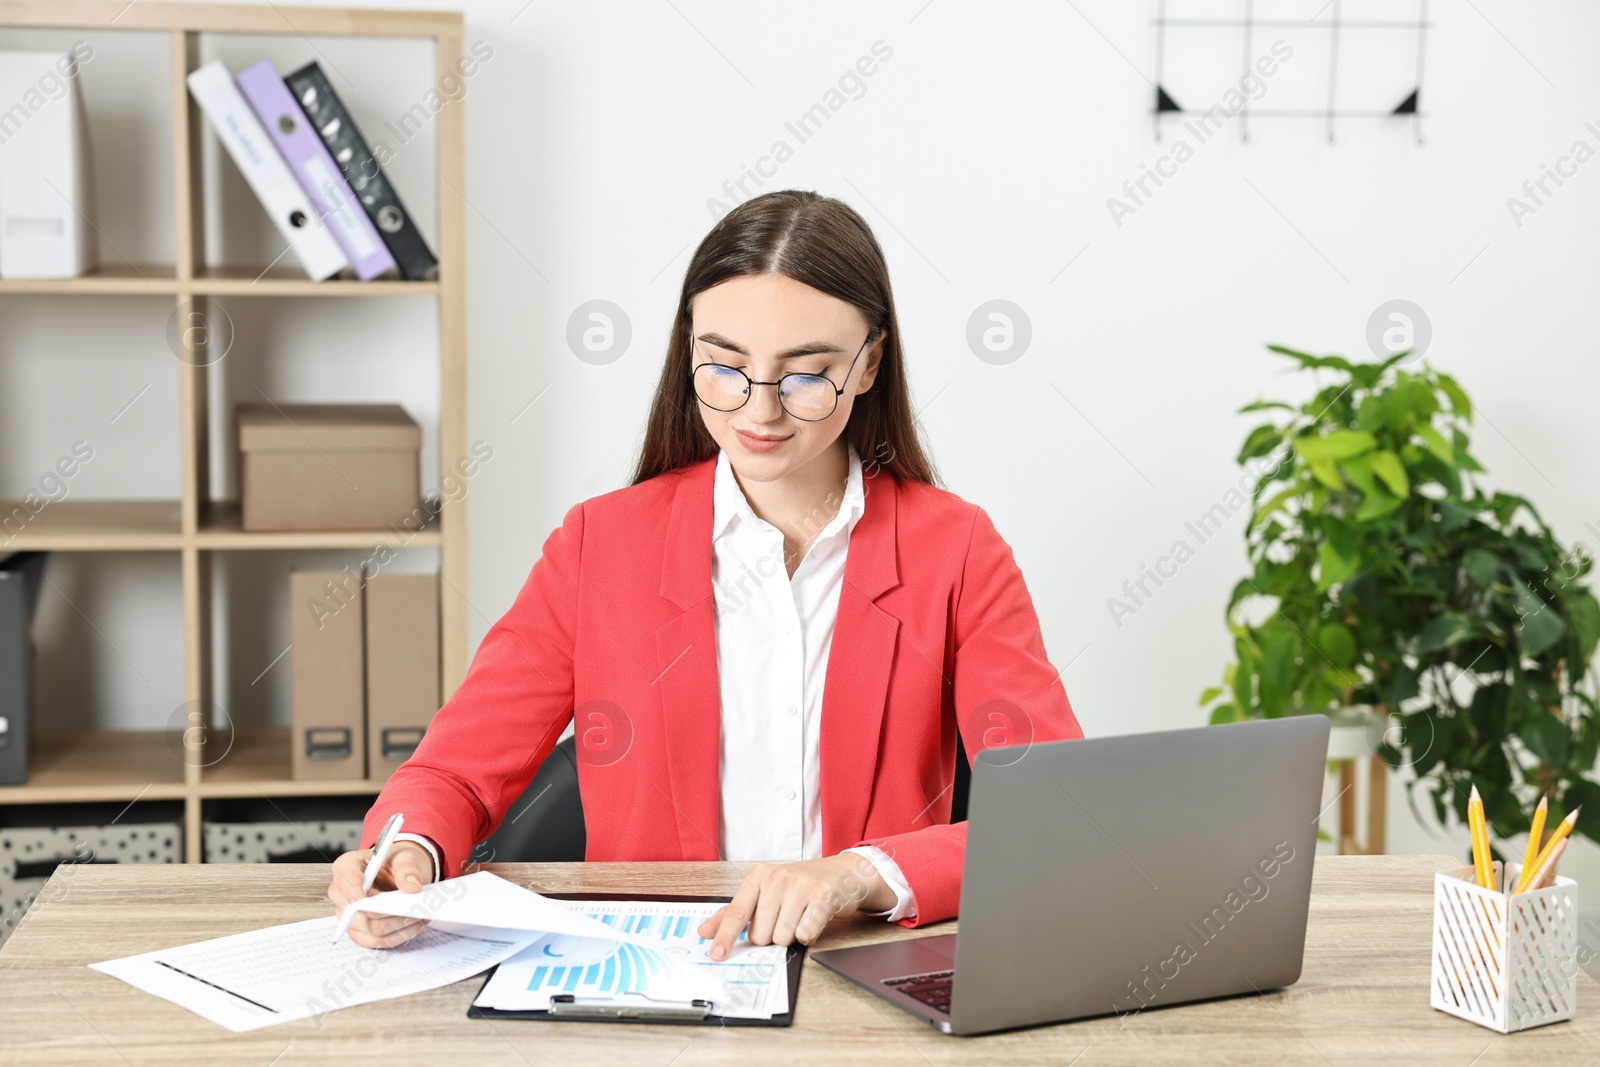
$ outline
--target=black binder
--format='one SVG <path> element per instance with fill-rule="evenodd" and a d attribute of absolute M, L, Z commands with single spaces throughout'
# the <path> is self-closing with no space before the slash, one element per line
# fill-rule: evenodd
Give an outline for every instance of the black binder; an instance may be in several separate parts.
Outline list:
<path fill-rule="evenodd" d="M 736 1026 L 792 1026 L 806 950 L 806 945 L 790 945 L 787 954 L 789 1011 L 766 1019 L 730 1018 L 713 1014 L 703 1000 L 681 1007 L 653 1008 L 630 1005 L 613 1008 L 597 1005 L 578 1006 L 567 1010 L 508 1010 L 468 1005 L 468 1018 L 497 1019 L 528 1019 L 550 1021 L 586 1021 L 692 1025 Z M 620 900 L 709 902 L 728 903 L 732 897 L 663 894 L 617 893 L 547 893 L 542 895 L 558 899 L 589 901 Z M 485 977 L 479 995 L 493 976 L 492 969 Z"/>
<path fill-rule="evenodd" d="M 356 125 L 315 60 L 284 79 L 377 230 L 404 277 L 410 281 L 437 277 L 437 262 Z"/>
<path fill-rule="evenodd" d="M 20 552 L 8 555 L 0 552 L 0 785 L 22 785 L 28 781 L 32 726 L 32 706 L 35 687 L 31 623 L 39 599 L 47 552 Z"/>

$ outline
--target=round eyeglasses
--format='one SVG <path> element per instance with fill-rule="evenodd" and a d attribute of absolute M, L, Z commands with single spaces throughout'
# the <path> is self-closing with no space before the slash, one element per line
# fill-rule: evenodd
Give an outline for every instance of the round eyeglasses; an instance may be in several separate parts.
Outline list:
<path fill-rule="evenodd" d="M 844 390 L 822 374 L 789 373 L 772 382 L 753 381 L 743 371 L 712 361 L 695 366 L 691 372 L 695 394 L 701 403 L 715 410 L 726 412 L 738 410 L 748 402 L 753 385 L 777 386 L 779 403 L 787 414 L 802 421 L 822 421 L 832 415 Z M 856 362 L 873 336 L 870 331 L 846 372 L 846 383 Z"/>

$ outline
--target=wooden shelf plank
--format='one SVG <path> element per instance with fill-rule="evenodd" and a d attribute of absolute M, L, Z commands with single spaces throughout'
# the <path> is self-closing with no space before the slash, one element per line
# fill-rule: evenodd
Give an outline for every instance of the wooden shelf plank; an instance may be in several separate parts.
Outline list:
<path fill-rule="evenodd" d="M 363 281 L 352 279 L 311 280 L 297 267 L 278 265 L 263 270 L 257 267 L 211 266 L 201 268 L 193 280 L 184 283 L 192 292 L 218 296 L 313 296 L 320 297 L 361 296 L 437 296 L 441 289 L 436 281 L 409 281 L 402 279 Z"/>
<path fill-rule="evenodd" d="M 254 266 L 209 266 L 200 268 L 193 279 L 179 279 L 172 264 L 107 264 L 91 273 L 76 278 L 0 278 L 0 294 L 51 295 L 124 295 L 169 296 L 182 292 L 213 296 L 258 297 L 438 296 L 442 289 L 438 281 L 376 280 L 364 282 L 354 278 L 313 281 L 295 266 L 276 265 L 265 269 Z"/>
<path fill-rule="evenodd" d="M 382 529 L 311 531 L 247 531 L 243 529 L 241 512 L 236 502 L 211 503 L 204 513 L 196 541 L 199 548 L 226 550 L 319 548 L 373 548 L 381 544 L 393 547 L 433 546 L 442 543 L 442 530 L 436 522 L 417 531 L 401 527 Z"/>
<path fill-rule="evenodd" d="M 65 500 L 49 502 L 34 515 L 18 500 L 0 501 L 0 551 L 46 550 L 51 551 L 145 551 L 176 550 L 182 546 L 179 503 L 172 500 Z"/>
<path fill-rule="evenodd" d="M 341 36 L 353 35 L 433 37 L 463 33 L 463 16 L 458 12 L 411 11 L 293 7 L 270 4 L 261 6 L 116 0 L 51 0 L 47 3 L 9 5 L 0 15 L 0 22 L 6 25 L 105 30 L 185 30 L 206 32 Z"/>
<path fill-rule="evenodd" d="M 296 780 L 291 777 L 290 732 L 289 727 L 241 727 L 236 732 L 227 755 L 213 765 L 204 767 L 199 793 L 205 797 L 341 795 L 376 795 L 383 787 L 384 782 L 365 779 L 334 779 Z M 207 743 L 217 743 L 218 739 L 214 737 Z"/>
<path fill-rule="evenodd" d="M 76 278 L 0 278 L 0 294 L 63 295 L 119 294 L 124 295 L 171 295 L 178 292 L 174 265 L 128 264 L 104 264 L 94 272 Z"/>
<path fill-rule="evenodd" d="M 164 731 L 89 730 L 85 731 L 40 731 L 35 735 L 28 782 L 23 785 L 0 786 L 0 804 L 178 799 L 185 795 L 184 762 L 179 752 L 172 747 L 178 735 Z"/>

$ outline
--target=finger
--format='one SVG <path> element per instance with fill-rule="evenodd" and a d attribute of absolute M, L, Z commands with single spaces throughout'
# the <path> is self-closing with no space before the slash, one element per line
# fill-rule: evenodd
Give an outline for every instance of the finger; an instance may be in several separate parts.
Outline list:
<path fill-rule="evenodd" d="M 766 868 L 758 867 L 749 872 L 741 883 L 733 899 L 726 907 L 719 922 L 710 951 L 712 960 L 719 961 L 726 959 L 734 942 L 747 923 L 761 894 L 761 882 L 766 876 Z"/>
<path fill-rule="evenodd" d="M 332 865 L 328 896 L 335 906 L 341 909 L 349 900 L 358 899 L 364 895 L 361 889 L 362 881 L 362 872 L 367 857 L 371 856 L 371 850 L 358 850 L 344 853 L 335 859 Z"/>
<path fill-rule="evenodd" d="M 409 920 L 405 925 L 397 929 L 381 932 L 359 929 L 354 923 L 349 932 L 352 941 L 366 948 L 391 948 L 410 940 L 420 934 L 427 924 L 425 920 Z"/>
<path fill-rule="evenodd" d="M 749 924 L 749 940 L 752 945 L 766 945 L 771 943 L 775 925 L 787 897 L 793 890 L 780 883 L 779 879 L 773 877 L 764 884 L 753 915 Z"/>
<path fill-rule="evenodd" d="M 806 908 L 795 928 L 795 939 L 801 943 L 809 945 L 817 940 L 833 916 L 832 910 L 824 903 L 813 901 Z"/>
<path fill-rule="evenodd" d="M 771 931 L 771 943 L 786 946 L 794 942 L 797 930 L 802 918 L 813 904 L 810 898 L 800 891 L 789 894 L 782 902 Z"/>
<path fill-rule="evenodd" d="M 420 892 L 423 887 L 431 881 L 433 875 L 431 857 L 420 847 L 397 848 L 393 854 L 387 858 L 383 872 L 388 884 L 405 892 L 412 893 Z"/>
<path fill-rule="evenodd" d="M 728 909 L 728 905 L 722 905 L 696 928 L 697 935 L 703 938 L 713 938 L 720 927 L 721 919 Z"/>

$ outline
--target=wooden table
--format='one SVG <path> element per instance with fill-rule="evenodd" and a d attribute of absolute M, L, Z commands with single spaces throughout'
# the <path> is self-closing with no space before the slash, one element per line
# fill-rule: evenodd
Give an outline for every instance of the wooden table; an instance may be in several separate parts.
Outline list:
<path fill-rule="evenodd" d="M 264 1065 L 462 1063 L 474 1066 L 582 1063 L 591 1067 L 864 1063 L 877 1067 L 965 1063 L 1044 1064 L 1170 1064 L 1331 1065 L 1384 1062 L 1392 1066 L 1600 1063 L 1600 998 L 1595 981 L 1581 972 L 1576 1019 L 1506 1037 L 1435 1011 L 1428 1002 L 1432 875 L 1459 862 L 1445 856 L 1318 857 L 1302 980 L 1285 991 L 971 1038 L 947 1037 L 808 960 L 793 1028 L 722 1028 L 600 1023 L 489 1022 L 464 1015 L 482 977 L 424 994 L 362 1006 L 239 1035 L 85 966 L 94 962 L 327 913 L 325 865 L 89 865 L 59 868 L 0 956 L 0 1064 L 247 1064 Z M 732 893 L 744 865 L 698 864 L 490 864 L 489 870 L 537 890 Z M 865 918 L 831 926 L 821 947 L 950 932 L 953 922 L 911 931 Z"/>

